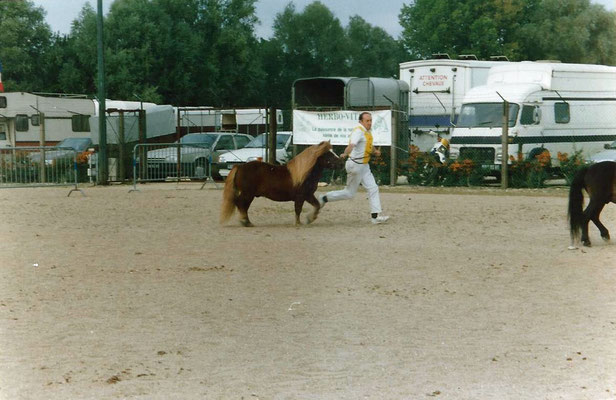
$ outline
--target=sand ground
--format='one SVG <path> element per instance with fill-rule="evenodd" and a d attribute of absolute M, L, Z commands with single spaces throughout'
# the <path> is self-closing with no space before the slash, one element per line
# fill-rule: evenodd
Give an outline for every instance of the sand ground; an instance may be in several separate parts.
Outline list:
<path fill-rule="evenodd" d="M 0 189 L 0 399 L 611 399 L 616 398 L 616 245 L 602 242 L 596 229 L 591 230 L 592 248 L 570 251 L 566 219 L 567 189 L 559 188 L 539 190 L 382 188 L 382 202 L 392 221 L 375 227 L 367 221 L 368 204 L 362 191 L 353 201 L 327 204 L 314 224 L 295 228 L 292 203 L 275 203 L 265 199 L 255 200 L 250 212 L 255 228 L 242 228 L 235 218 L 225 227 L 217 224 L 222 191 L 209 185 L 186 183 L 141 185 L 141 192 L 129 193 L 127 186 L 85 187 L 86 198 L 65 188 Z M 616 206 L 605 208 L 602 218 L 615 235 Z"/>

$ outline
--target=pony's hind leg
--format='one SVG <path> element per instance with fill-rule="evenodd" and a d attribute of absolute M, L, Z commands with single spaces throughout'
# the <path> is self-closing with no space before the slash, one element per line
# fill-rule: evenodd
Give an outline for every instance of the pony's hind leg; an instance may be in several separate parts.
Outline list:
<path fill-rule="evenodd" d="M 584 219 L 582 223 L 582 232 L 581 241 L 583 245 L 587 247 L 591 247 L 591 242 L 589 238 L 589 222 L 592 220 L 601 232 L 602 236 L 606 232 L 609 238 L 609 233 L 607 233 L 607 230 L 598 220 L 598 216 L 602 209 L 604 204 L 599 202 L 591 197 L 588 205 L 584 211 Z M 600 229 L 603 227 L 604 231 Z"/>
<path fill-rule="evenodd" d="M 237 199 L 236 203 L 239 213 L 240 219 L 240 223 L 245 227 L 251 227 L 255 226 L 250 222 L 248 215 L 248 210 L 254 198 L 255 197 L 249 198 L 242 196 Z"/>
<path fill-rule="evenodd" d="M 605 204 L 597 205 L 594 215 L 590 218 L 599 230 L 602 237 L 604 241 L 609 241 L 610 239 L 610 235 L 608 230 L 600 221 L 599 217 L 601 212 L 605 205 Z"/>

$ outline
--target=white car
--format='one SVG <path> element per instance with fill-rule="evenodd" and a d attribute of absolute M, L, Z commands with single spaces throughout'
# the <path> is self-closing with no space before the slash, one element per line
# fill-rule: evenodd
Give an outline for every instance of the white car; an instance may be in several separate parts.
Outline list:
<path fill-rule="evenodd" d="M 589 161 L 595 163 L 606 161 L 616 161 L 616 140 L 610 144 L 605 146 L 605 150 L 597 153 L 589 157 Z"/>
<path fill-rule="evenodd" d="M 234 165 L 257 160 L 264 161 L 267 156 L 266 154 L 267 134 L 260 134 L 250 141 L 247 145 L 240 149 L 229 151 L 220 155 L 217 166 L 219 174 L 223 177 L 227 177 Z M 276 133 L 276 161 L 281 164 L 286 163 L 290 157 L 290 147 L 292 139 L 292 132 L 286 131 L 281 131 Z"/>

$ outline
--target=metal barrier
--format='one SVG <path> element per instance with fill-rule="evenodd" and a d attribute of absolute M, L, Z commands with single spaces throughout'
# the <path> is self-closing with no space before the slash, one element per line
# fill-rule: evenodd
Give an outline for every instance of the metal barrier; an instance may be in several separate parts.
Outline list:
<path fill-rule="evenodd" d="M 132 191 L 136 191 L 136 183 L 151 182 L 176 182 L 198 180 L 204 180 L 201 190 L 209 180 L 217 187 L 212 176 L 212 148 L 196 144 L 174 143 L 159 143 L 155 144 L 136 144 L 133 151 L 133 187 Z"/>
<path fill-rule="evenodd" d="M 77 151 L 69 148 L 49 147 L 7 147 L 0 149 L 0 188 L 36 187 L 49 186 L 73 186 L 68 195 L 75 191 L 79 191 L 85 196 L 84 192 L 78 188 L 78 178 Z"/>

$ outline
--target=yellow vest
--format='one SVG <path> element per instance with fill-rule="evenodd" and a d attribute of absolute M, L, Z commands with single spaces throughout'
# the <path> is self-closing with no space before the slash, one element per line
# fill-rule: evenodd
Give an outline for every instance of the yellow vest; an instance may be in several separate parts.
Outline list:
<path fill-rule="evenodd" d="M 359 128 L 363 133 L 366 140 L 366 144 L 362 161 L 365 164 L 369 162 L 372 151 L 373 137 L 370 131 L 366 130 L 364 126 L 360 124 L 357 128 Z"/>

